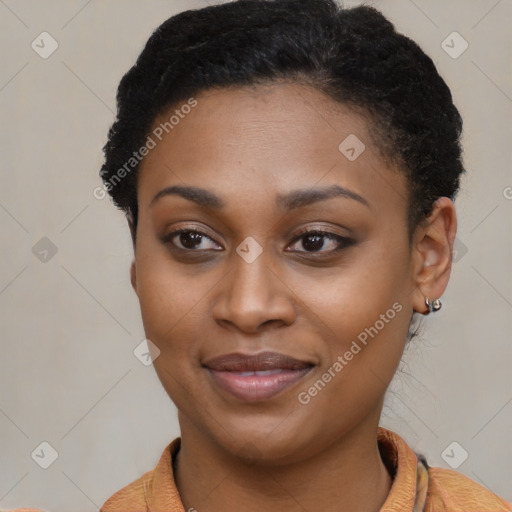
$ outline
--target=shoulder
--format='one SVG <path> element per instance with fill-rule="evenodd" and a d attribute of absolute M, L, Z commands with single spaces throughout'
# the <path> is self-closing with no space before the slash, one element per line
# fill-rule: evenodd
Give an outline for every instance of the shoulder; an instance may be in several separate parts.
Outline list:
<path fill-rule="evenodd" d="M 174 458 L 180 446 L 181 438 L 175 438 L 164 450 L 156 467 L 152 470 L 148 471 L 136 480 L 118 491 L 106 501 L 99 512 L 132 512 L 146 512 L 150 510 L 166 510 L 170 512 L 180 509 L 181 504 L 174 480 L 172 465 Z"/>
<path fill-rule="evenodd" d="M 133 512 L 146 512 L 147 508 L 146 491 L 153 478 L 154 470 L 152 470 L 147 472 L 139 478 L 118 491 L 107 500 L 102 507 L 100 512 L 125 512 L 128 504 Z"/>
<path fill-rule="evenodd" d="M 443 510 L 447 510 L 455 512 L 511 512 L 512 508 L 511 504 L 498 496 L 491 491 L 459 472 L 449 469 L 437 467 L 429 467 L 429 482 L 427 500 L 425 512 Z"/>

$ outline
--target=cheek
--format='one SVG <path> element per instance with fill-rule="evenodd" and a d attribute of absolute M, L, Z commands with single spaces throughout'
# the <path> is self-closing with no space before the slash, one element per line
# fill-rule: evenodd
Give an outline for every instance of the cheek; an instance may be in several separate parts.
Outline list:
<path fill-rule="evenodd" d="M 374 239 L 363 249 L 354 253 L 354 257 L 344 266 L 320 280 L 303 281 L 297 293 L 303 297 L 312 323 L 318 325 L 322 331 L 321 337 L 325 340 L 324 349 L 324 371 L 339 358 L 343 358 L 343 370 L 335 373 L 340 376 L 333 381 L 345 383 L 339 389 L 352 390 L 370 385 L 372 381 L 379 386 L 387 385 L 393 376 L 402 355 L 410 322 L 410 291 L 407 277 L 408 267 L 408 252 L 403 243 L 388 244 Z"/>
<path fill-rule="evenodd" d="M 164 246 L 157 241 L 147 240 L 148 237 L 141 236 L 138 242 L 135 264 L 137 279 L 137 290 L 144 326 L 148 337 L 153 336 L 155 343 L 162 343 L 174 330 L 178 329 L 183 322 L 200 302 L 202 294 L 201 279 L 192 279 L 183 268 L 171 259 Z M 190 286 L 193 281 L 194 286 Z"/>
<path fill-rule="evenodd" d="M 154 244 L 140 245 L 136 258 L 137 290 L 145 334 L 159 349 L 160 353 L 154 362 L 155 369 L 164 386 L 173 399 L 184 393 L 188 395 L 196 384 L 190 378 L 197 369 L 201 344 L 207 343 L 209 314 L 208 295 L 219 278 L 214 276 L 215 272 L 206 272 L 201 277 L 196 269 L 188 268 L 171 260 L 166 251 Z"/>
<path fill-rule="evenodd" d="M 340 332 L 353 335 L 375 323 L 394 303 L 399 302 L 405 310 L 407 297 L 410 292 L 407 276 L 408 268 L 408 254 L 400 245 L 390 246 L 379 240 L 375 239 L 365 243 L 348 255 L 341 265 L 321 274 L 316 272 L 310 272 L 308 276 L 298 274 L 288 277 L 290 287 L 323 322 L 327 328 L 331 327 L 335 333 Z M 390 313 L 394 318 L 394 310 Z"/>
<path fill-rule="evenodd" d="M 156 345 L 160 352 L 153 365 L 157 375 L 168 395 L 179 409 L 188 410 L 191 402 L 204 395 L 204 382 L 197 377 L 199 355 L 198 350 L 198 341 L 204 341 L 206 329 L 204 327 L 205 312 L 201 309 L 204 293 L 200 293 L 199 286 L 191 286 L 190 281 L 180 278 L 178 273 L 169 276 L 155 264 L 149 268 L 145 268 L 138 283 L 138 288 L 141 311 L 146 337 Z"/>

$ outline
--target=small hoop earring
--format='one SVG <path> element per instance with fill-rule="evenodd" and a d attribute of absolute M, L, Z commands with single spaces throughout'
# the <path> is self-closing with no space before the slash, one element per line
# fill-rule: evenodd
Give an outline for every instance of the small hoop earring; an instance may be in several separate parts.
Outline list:
<path fill-rule="evenodd" d="M 434 299 L 431 303 L 427 297 L 425 300 L 426 305 L 429 309 L 429 313 L 435 312 L 440 310 L 442 306 L 440 299 Z"/>

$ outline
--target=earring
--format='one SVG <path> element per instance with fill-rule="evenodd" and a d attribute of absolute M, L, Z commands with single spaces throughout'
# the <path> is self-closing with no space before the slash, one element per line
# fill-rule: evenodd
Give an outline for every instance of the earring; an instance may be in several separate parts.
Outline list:
<path fill-rule="evenodd" d="M 426 305 L 429 309 L 429 313 L 438 311 L 441 309 L 442 305 L 440 299 L 434 299 L 431 303 L 427 297 L 425 300 Z"/>

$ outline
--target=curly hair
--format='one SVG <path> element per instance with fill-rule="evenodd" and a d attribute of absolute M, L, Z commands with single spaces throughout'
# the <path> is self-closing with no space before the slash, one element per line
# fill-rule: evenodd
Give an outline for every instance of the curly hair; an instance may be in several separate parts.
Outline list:
<path fill-rule="evenodd" d="M 127 213 L 136 229 L 138 211 L 137 194 L 137 173 L 141 158 L 133 159 L 134 152 L 144 144 L 157 117 L 177 105 L 210 88 L 253 86 L 284 80 L 309 85 L 371 119 L 370 132 L 376 146 L 387 160 L 397 163 L 398 170 L 406 175 L 409 190 L 408 219 L 409 241 L 414 230 L 431 212 L 436 199 L 443 196 L 453 199 L 458 192 L 460 176 L 464 172 L 461 146 L 462 120 L 447 85 L 438 73 L 433 62 L 414 41 L 396 31 L 392 23 L 375 8 L 368 6 L 343 8 L 333 0 L 239 0 L 184 12 L 170 18 L 154 31 L 134 65 L 122 78 L 117 93 L 117 118 L 110 129 L 104 150 L 105 158 L 100 174 L 115 204 Z"/>

